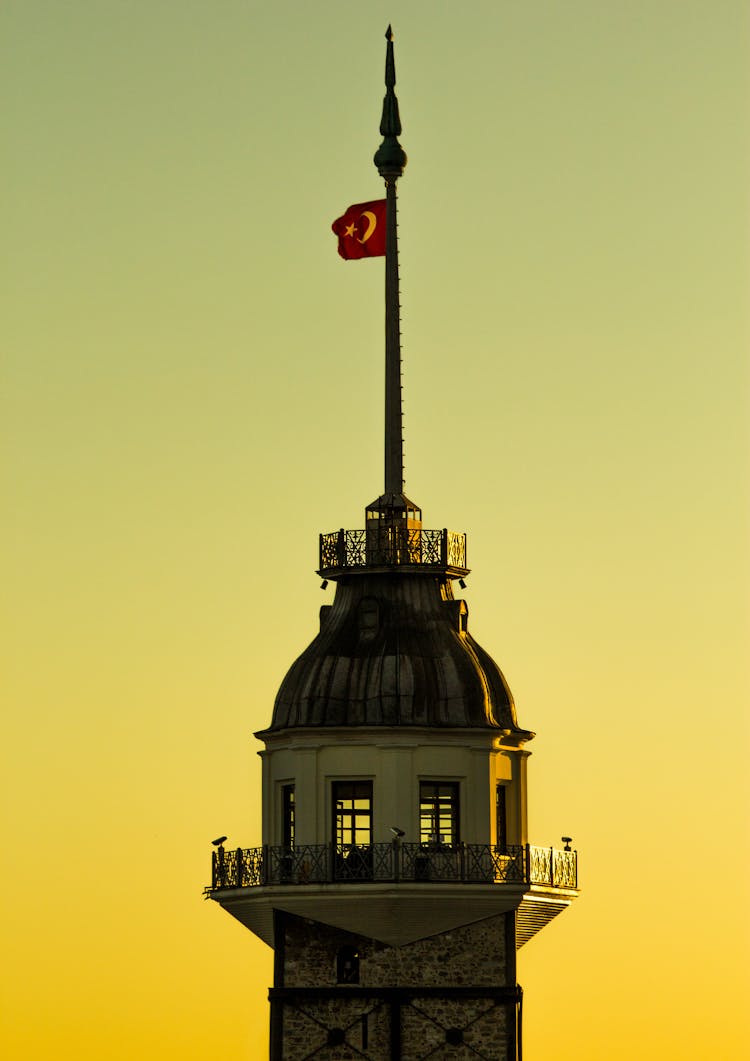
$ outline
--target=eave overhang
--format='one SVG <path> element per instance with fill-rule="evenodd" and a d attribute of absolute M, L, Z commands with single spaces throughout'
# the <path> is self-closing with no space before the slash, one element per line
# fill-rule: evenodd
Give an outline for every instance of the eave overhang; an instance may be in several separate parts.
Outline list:
<path fill-rule="evenodd" d="M 398 947 L 513 910 L 517 911 L 517 947 L 521 946 L 572 903 L 579 893 L 575 889 L 547 888 L 522 883 L 506 884 L 462 884 L 458 886 L 408 883 L 360 884 L 333 884 L 225 889 L 208 892 L 208 896 L 270 946 L 274 947 L 274 910 L 282 911 Z"/>

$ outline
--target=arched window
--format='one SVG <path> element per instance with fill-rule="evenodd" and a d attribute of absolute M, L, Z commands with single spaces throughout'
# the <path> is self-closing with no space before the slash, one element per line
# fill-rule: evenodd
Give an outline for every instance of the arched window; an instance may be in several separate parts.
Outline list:
<path fill-rule="evenodd" d="M 359 966 L 360 960 L 357 948 L 350 946 L 345 946 L 339 949 L 336 960 L 337 966 L 337 983 L 343 983 L 354 984 L 359 983 Z"/>

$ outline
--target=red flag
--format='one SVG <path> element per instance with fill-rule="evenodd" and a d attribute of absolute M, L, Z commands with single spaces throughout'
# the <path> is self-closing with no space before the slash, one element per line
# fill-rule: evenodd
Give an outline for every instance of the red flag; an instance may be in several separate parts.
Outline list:
<path fill-rule="evenodd" d="M 384 255 L 386 244 L 386 200 L 379 200 L 350 206 L 343 216 L 334 221 L 331 229 L 338 237 L 338 252 L 341 257 L 347 260 Z"/>

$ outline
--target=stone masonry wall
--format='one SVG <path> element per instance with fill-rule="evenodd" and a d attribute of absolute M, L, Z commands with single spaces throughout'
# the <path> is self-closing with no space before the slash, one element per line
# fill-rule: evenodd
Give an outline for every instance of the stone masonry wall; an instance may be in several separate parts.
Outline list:
<path fill-rule="evenodd" d="M 284 916 L 283 983 L 284 988 L 338 988 L 338 998 L 299 998 L 283 1003 L 283 1061 L 299 1061 L 312 1054 L 323 1061 L 352 1061 L 364 1057 L 372 1061 L 390 1061 L 391 1003 L 376 995 L 368 997 L 365 988 L 446 988 L 446 996 L 407 996 L 399 1010 L 402 1061 L 416 1061 L 427 1056 L 434 1060 L 484 1057 L 488 1061 L 510 1061 L 514 1056 L 515 1017 L 513 1003 L 471 996 L 471 987 L 515 987 L 514 956 L 509 965 L 506 954 L 506 920 L 510 913 L 468 925 L 397 948 L 312 921 L 288 915 Z M 337 984 L 336 958 L 340 948 L 355 947 L 360 958 L 358 985 Z M 466 997 L 450 998 L 450 988 L 468 989 Z M 330 1038 L 343 1037 L 344 1042 L 332 1042 Z"/>
<path fill-rule="evenodd" d="M 397 948 L 329 926 L 289 915 L 287 922 L 285 949 L 285 986 L 319 986 L 336 984 L 336 955 L 341 947 L 356 946 L 360 957 L 360 986 L 438 986 L 445 983 L 454 986 L 495 986 L 506 983 L 504 915 L 467 925 Z"/>

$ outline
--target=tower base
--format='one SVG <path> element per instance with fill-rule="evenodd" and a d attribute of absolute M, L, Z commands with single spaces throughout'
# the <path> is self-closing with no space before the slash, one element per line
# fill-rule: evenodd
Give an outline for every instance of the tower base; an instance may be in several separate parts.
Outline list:
<path fill-rule="evenodd" d="M 271 990 L 271 1061 L 302 1061 L 305 1057 L 339 1061 L 362 1058 L 372 1061 L 415 1061 L 457 1056 L 457 1047 L 469 1056 L 495 1061 L 517 1061 L 520 990 L 516 983 L 516 930 L 514 910 L 397 947 L 312 920 L 276 910 L 274 986 Z"/>

